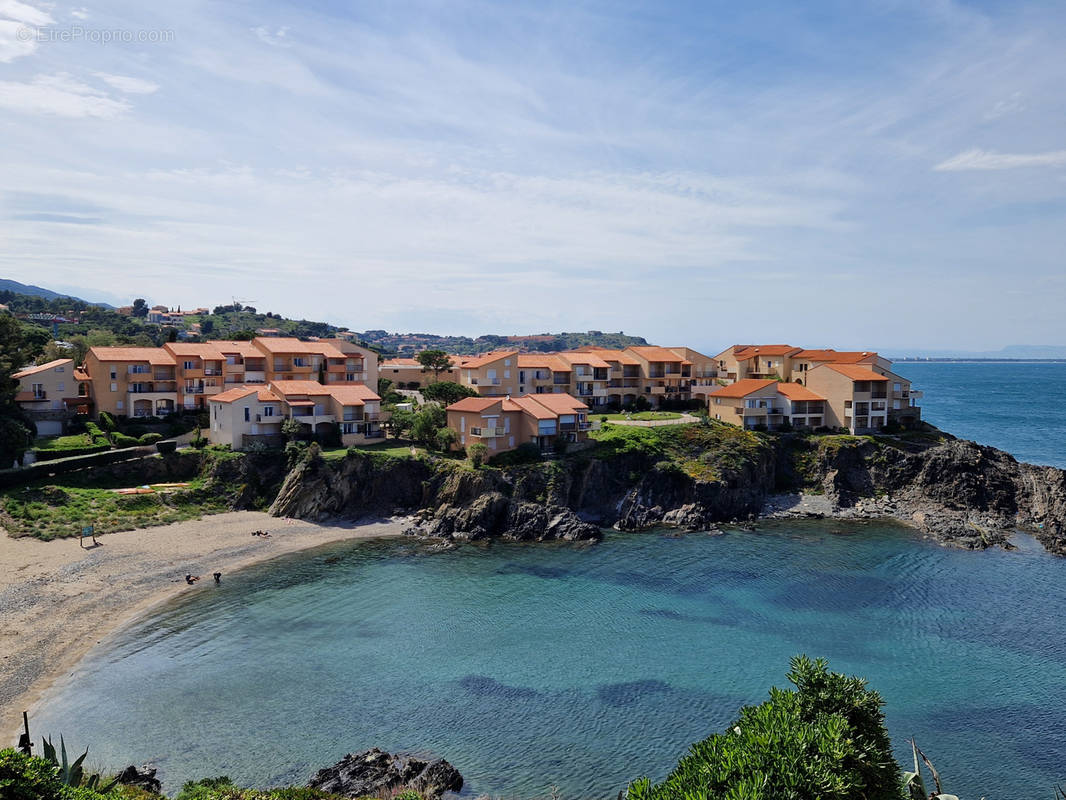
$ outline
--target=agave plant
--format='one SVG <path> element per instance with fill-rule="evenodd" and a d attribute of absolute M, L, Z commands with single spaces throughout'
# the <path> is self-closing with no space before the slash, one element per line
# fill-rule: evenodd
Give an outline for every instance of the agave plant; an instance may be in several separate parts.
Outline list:
<path fill-rule="evenodd" d="M 912 739 L 911 742 L 914 761 L 914 772 L 905 771 L 903 775 L 904 779 L 904 788 L 909 794 L 910 800 L 959 800 L 958 796 L 944 793 L 939 775 L 933 765 Z M 931 793 L 927 791 L 921 772 L 919 756 L 928 769 L 932 777 L 936 791 Z"/>
<path fill-rule="evenodd" d="M 57 767 L 59 780 L 64 784 L 73 787 L 78 787 L 83 785 L 84 772 L 82 764 L 88 753 L 88 749 L 72 763 L 69 763 L 64 741 L 61 734 L 60 750 L 57 758 L 57 752 L 50 739 L 42 739 L 43 757 Z M 118 784 L 118 778 L 105 785 L 101 783 L 101 774 L 95 773 L 84 780 L 84 786 L 89 789 L 106 794 Z"/>

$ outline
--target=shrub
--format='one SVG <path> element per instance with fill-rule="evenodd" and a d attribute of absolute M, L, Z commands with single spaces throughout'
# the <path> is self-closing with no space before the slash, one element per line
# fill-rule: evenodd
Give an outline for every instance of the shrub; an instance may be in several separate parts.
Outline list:
<path fill-rule="evenodd" d="M 446 381 L 430 384 L 420 391 L 422 395 L 426 400 L 438 402 L 446 406 L 465 398 L 478 396 L 476 391 L 460 384 Z"/>
<path fill-rule="evenodd" d="M 142 435 L 138 438 L 139 444 L 144 445 L 154 444 L 163 439 L 163 435 L 159 433 L 150 432 Z"/>
<path fill-rule="evenodd" d="M 7 800 L 59 800 L 63 793 L 63 785 L 58 778 L 56 769 L 47 760 L 26 755 L 12 748 L 0 750 L 0 796 Z"/>
<path fill-rule="evenodd" d="M 498 454 L 490 459 L 490 463 L 494 466 L 514 466 L 531 463 L 540 462 L 542 458 L 540 448 L 534 443 L 530 442 L 526 442 L 521 444 L 513 450 Z"/>
<path fill-rule="evenodd" d="M 761 798 L 786 797 L 796 800 L 850 800 L 859 796 L 872 800 L 901 800 L 902 775 L 893 757 L 881 709 L 883 702 L 879 694 L 867 688 L 865 680 L 829 672 L 826 661 L 799 656 L 793 659 L 788 677 L 797 690 L 771 689 L 769 701 L 742 709 L 738 720 L 723 734 L 716 734 L 694 745 L 664 782 L 654 786 L 646 777 L 633 782 L 627 789 L 627 800 L 662 800 L 728 797 Z"/>
<path fill-rule="evenodd" d="M 480 442 L 476 442 L 466 447 L 466 453 L 470 460 L 472 465 L 475 469 L 479 469 L 484 463 L 488 454 L 488 447 L 484 444 Z"/>
<path fill-rule="evenodd" d="M 104 444 L 109 442 L 108 436 L 104 432 L 96 423 L 89 421 L 86 424 L 86 430 L 94 444 Z"/>
<path fill-rule="evenodd" d="M 107 412 L 101 412 L 99 416 L 101 426 L 106 430 L 110 432 L 113 432 L 117 430 L 117 425 L 113 416 Z"/>
<path fill-rule="evenodd" d="M 651 403 L 644 395 L 638 395 L 632 405 L 634 410 L 639 412 L 651 410 Z"/>
<path fill-rule="evenodd" d="M 438 430 L 435 439 L 437 446 L 444 452 L 449 452 L 458 441 L 458 435 L 454 430 L 445 427 Z"/>
<path fill-rule="evenodd" d="M 172 440 L 167 441 L 156 441 L 156 447 L 157 451 L 162 454 L 171 454 L 175 452 L 177 448 L 177 443 Z"/>
<path fill-rule="evenodd" d="M 126 448 L 136 446 L 138 445 L 138 441 L 136 438 L 120 433 L 112 433 L 112 441 L 115 446 L 119 448 Z"/>

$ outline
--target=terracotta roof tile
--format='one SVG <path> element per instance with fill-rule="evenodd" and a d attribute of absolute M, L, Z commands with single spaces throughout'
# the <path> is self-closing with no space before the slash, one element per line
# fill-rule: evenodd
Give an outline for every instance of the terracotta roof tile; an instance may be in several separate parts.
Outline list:
<path fill-rule="evenodd" d="M 778 384 L 778 381 L 770 379 L 759 379 L 745 378 L 734 383 L 720 388 L 708 393 L 708 397 L 742 398 L 767 387 Z"/>
<path fill-rule="evenodd" d="M 12 377 L 18 379 L 50 370 L 60 366 L 64 366 L 67 364 L 73 364 L 73 359 L 67 358 L 63 359 L 58 359 L 22 370 L 13 374 Z"/>
<path fill-rule="evenodd" d="M 839 373 L 854 381 L 887 381 L 888 379 L 884 376 L 874 372 L 868 368 L 852 365 L 829 363 L 820 366 Z"/>
<path fill-rule="evenodd" d="M 175 366 L 176 362 L 173 356 L 163 348 L 135 347 L 92 347 L 89 352 L 102 362 L 147 362 L 153 365 L 164 365 Z"/>
<path fill-rule="evenodd" d="M 794 401 L 804 401 L 808 400 L 817 401 L 823 401 L 826 399 L 800 384 L 796 383 L 780 383 L 778 387 L 778 392 L 783 395 Z"/>

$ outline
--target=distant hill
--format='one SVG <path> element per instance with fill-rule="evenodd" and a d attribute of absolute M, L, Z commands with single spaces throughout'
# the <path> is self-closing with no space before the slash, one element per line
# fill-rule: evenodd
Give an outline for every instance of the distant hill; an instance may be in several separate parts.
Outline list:
<path fill-rule="evenodd" d="M 422 333 L 392 333 L 382 330 L 368 330 L 354 335 L 384 355 L 408 354 L 425 349 L 438 349 L 460 355 L 470 355 L 498 349 L 516 349 L 547 352 L 572 349 L 592 345 L 615 349 L 649 344 L 643 337 L 626 335 L 622 332 L 606 333 L 599 331 L 548 333 L 525 335 L 503 335 L 489 334 L 473 338 L 465 336 L 446 336 Z"/>
<path fill-rule="evenodd" d="M 0 291 L 10 291 L 19 294 L 40 297 L 47 300 L 54 300 L 67 297 L 88 304 L 111 309 L 115 307 L 107 303 L 90 301 L 68 294 L 55 291 L 34 285 L 27 285 L 13 280 L 0 278 Z"/>
<path fill-rule="evenodd" d="M 885 351 L 886 355 L 894 360 L 915 359 L 956 360 L 976 359 L 981 360 L 1066 360 L 1066 346 L 1058 345 L 1010 345 L 995 351 L 933 350 L 924 349 Z"/>

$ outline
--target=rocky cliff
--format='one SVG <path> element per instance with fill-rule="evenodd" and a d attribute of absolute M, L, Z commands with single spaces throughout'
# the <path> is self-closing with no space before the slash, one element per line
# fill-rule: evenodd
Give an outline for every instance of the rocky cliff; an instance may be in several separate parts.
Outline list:
<path fill-rule="evenodd" d="M 942 542 L 976 549 L 1004 543 L 1015 528 L 1031 530 L 1049 551 L 1066 555 L 1066 472 L 1020 463 L 1008 454 L 932 430 L 896 437 L 766 435 L 713 424 L 614 432 L 590 450 L 550 462 L 474 470 L 455 460 L 427 458 L 385 458 L 357 452 L 340 459 L 306 458 L 287 474 L 270 509 L 273 514 L 311 519 L 403 514 L 415 517 L 412 533 L 454 539 L 501 537 L 528 540 L 597 540 L 603 527 L 635 531 L 664 525 L 699 531 L 723 522 L 752 519 L 763 512 L 769 499 L 788 493 L 820 494 L 825 513 L 853 516 L 891 516 L 913 525 Z"/>

